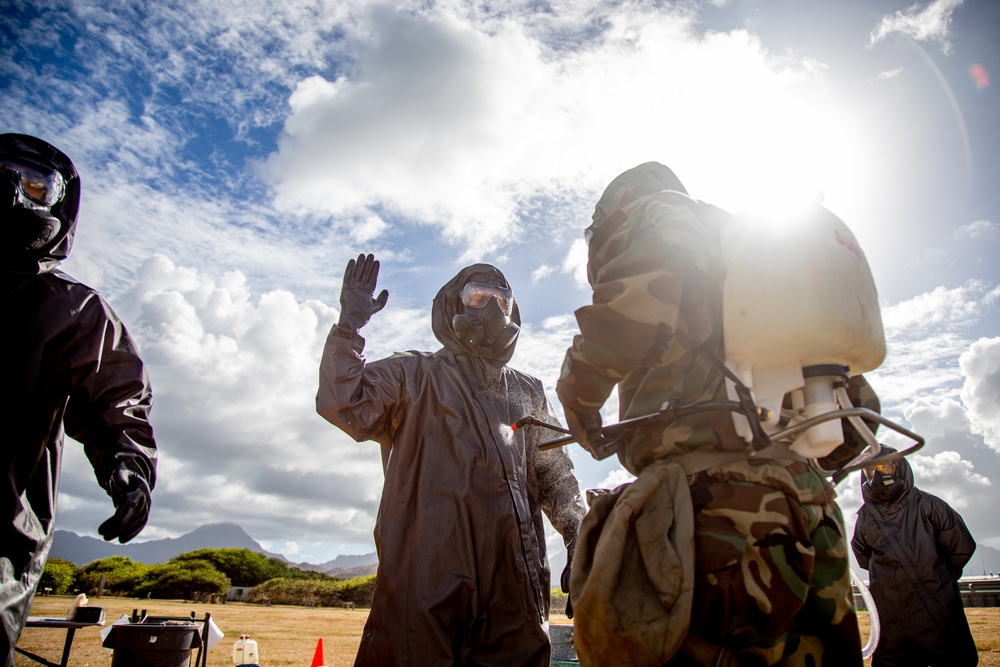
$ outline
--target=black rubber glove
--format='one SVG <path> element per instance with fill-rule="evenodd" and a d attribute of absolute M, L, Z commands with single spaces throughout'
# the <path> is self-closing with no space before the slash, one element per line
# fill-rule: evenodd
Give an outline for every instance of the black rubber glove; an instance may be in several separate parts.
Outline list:
<path fill-rule="evenodd" d="M 131 458 L 125 458 L 120 460 L 105 487 L 115 506 L 117 512 L 99 527 L 99 532 L 106 542 L 117 538 L 120 544 L 127 543 L 141 532 L 147 522 L 151 506 L 151 491 L 146 470 Z"/>
<path fill-rule="evenodd" d="M 584 448 L 588 450 L 595 459 L 602 460 L 615 451 L 608 451 L 609 444 L 602 432 L 602 421 L 600 413 L 581 413 L 563 405 L 567 423 L 567 427 L 571 434 Z"/>
<path fill-rule="evenodd" d="M 565 613 L 568 618 L 573 619 L 573 613 L 572 602 L 570 592 L 570 583 L 571 559 L 568 559 L 566 564 L 561 574 L 561 591 L 567 594 L 567 600 Z"/>
<path fill-rule="evenodd" d="M 388 291 L 383 289 L 377 298 L 373 298 L 377 283 L 380 264 L 372 254 L 362 254 L 355 260 L 350 260 L 345 271 L 340 298 L 341 309 L 338 325 L 355 332 L 367 324 L 371 317 L 385 306 L 388 298 Z"/>

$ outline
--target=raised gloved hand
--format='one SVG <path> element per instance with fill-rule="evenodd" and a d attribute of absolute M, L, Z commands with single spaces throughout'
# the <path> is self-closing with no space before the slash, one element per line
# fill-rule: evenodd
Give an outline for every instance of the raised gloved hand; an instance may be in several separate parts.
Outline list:
<path fill-rule="evenodd" d="M 341 309 L 338 325 L 352 331 L 357 331 L 367 323 L 371 317 L 387 305 L 388 291 L 384 290 L 374 299 L 374 293 L 376 288 L 380 264 L 372 254 L 362 254 L 355 260 L 350 260 L 345 271 L 340 298 Z"/>
<path fill-rule="evenodd" d="M 564 411 L 568 430 L 581 445 L 590 452 L 594 459 L 602 460 L 615 451 L 608 448 L 614 443 L 609 443 L 602 433 L 602 420 L 599 412 L 591 413 L 584 413 L 578 412 L 564 405 Z"/>
<path fill-rule="evenodd" d="M 106 542 L 116 538 L 123 545 L 139 534 L 146 524 L 151 506 L 151 489 L 146 470 L 132 458 L 122 458 L 104 487 L 112 499 L 117 512 L 99 527 L 99 532 Z"/>
<path fill-rule="evenodd" d="M 572 561 L 569 557 L 561 574 L 560 582 L 562 592 L 567 593 L 567 599 L 565 615 L 572 620 L 573 614 L 572 601 L 570 591 L 570 579 L 571 565 Z"/>

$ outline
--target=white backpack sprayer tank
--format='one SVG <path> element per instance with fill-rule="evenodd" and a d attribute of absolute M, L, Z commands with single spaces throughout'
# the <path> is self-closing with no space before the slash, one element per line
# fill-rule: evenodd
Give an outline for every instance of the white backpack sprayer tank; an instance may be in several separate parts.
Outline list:
<path fill-rule="evenodd" d="M 740 213 L 732 217 L 721 229 L 721 247 L 727 270 L 724 288 L 723 318 L 726 365 L 751 391 L 756 405 L 766 409 L 768 417 L 761 425 L 770 436 L 783 427 L 851 407 L 845 388 L 848 377 L 876 369 L 885 358 L 886 345 L 875 285 L 866 258 L 853 234 L 837 216 L 817 205 L 793 222 L 781 225 L 761 215 Z M 797 454 L 814 460 L 828 455 L 845 441 L 840 418 L 823 421 L 800 432 L 788 448 Z M 865 584 L 852 565 L 851 577 L 870 609 L 871 633 L 862 653 L 867 659 L 874 651 L 880 636 L 878 613 Z M 736 431 L 750 443 L 754 437 L 745 416 L 734 413 Z M 874 455 L 879 450 L 873 435 L 857 417 L 851 423 L 868 437 Z M 736 399 L 735 383 L 727 380 L 729 398 Z"/>
<path fill-rule="evenodd" d="M 723 302 L 724 342 L 727 367 L 751 389 L 756 404 L 770 411 L 770 418 L 762 424 L 767 433 L 776 432 L 782 417 L 790 423 L 799 422 L 845 407 L 839 404 L 834 388 L 852 376 L 876 369 L 885 358 L 886 348 L 876 289 L 866 258 L 853 234 L 838 217 L 817 204 L 789 224 L 779 225 L 762 215 L 746 213 L 735 214 L 721 229 L 722 256 L 727 268 Z M 828 455 L 845 440 L 840 419 L 832 419 L 806 429 L 789 447 L 806 458 L 819 458 Z M 737 431 L 750 442 L 752 436 L 745 416 L 733 414 Z M 735 398 L 734 385 L 729 383 L 729 397 Z"/>

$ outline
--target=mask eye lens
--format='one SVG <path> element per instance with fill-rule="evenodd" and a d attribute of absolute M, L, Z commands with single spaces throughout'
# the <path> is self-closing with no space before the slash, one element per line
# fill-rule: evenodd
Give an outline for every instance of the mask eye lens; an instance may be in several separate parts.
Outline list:
<path fill-rule="evenodd" d="M 62 200 L 65 190 L 65 183 L 61 174 L 57 171 L 42 168 L 23 162 L 0 156 L 0 172 L 12 171 L 18 174 L 19 178 L 18 188 L 24 197 L 35 203 L 45 207 L 50 207 Z"/>
<path fill-rule="evenodd" d="M 890 461 L 888 462 L 881 463 L 869 468 L 865 468 L 864 471 L 868 479 L 872 479 L 876 471 L 886 476 L 892 476 L 895 471 L 895 464 Z"/>
<path fill-rule="evenodd" d="M 509 316 L 512 309 L 513 297 L 510 290 L 494 286 L 475 283 L 469 283 L 463 288 L 462 295 L 462 301 L 464 306 L 470 308 L 480 308 L 485 306 L 489 303 L 490 299 L 495 297 L 504 313 Z"/>

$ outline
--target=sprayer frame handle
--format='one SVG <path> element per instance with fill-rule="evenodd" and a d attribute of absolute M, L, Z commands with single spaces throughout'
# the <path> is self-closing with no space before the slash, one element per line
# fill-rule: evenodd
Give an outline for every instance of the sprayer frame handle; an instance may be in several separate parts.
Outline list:
<path fill-rule="evenodd" d="M 676 401 L 669 401 L 663 405 L 659 411 L 643 416 L 628 419 L 602 427 L 602 433 L 607 441 L 611 442 L 622 435 L 627 431 L 649 425 L 661 424 L 666 425 L 682 417 L 694 414 L 716 410 L 724 410 L 744 414 L 743 405 L 735 401 L 708 401 L 682 406 Z M 577 441 L 574 435 L 570 435 L 541 442 L 538 446 L 538 450 L 546 450 L 567 445 Z M 616 451 L 599 452 L 603 455 L 599 459 L 607 458 Z M 765 419 L 762 409 L 758 408 L 758 415 L 759 419 Z"/>

